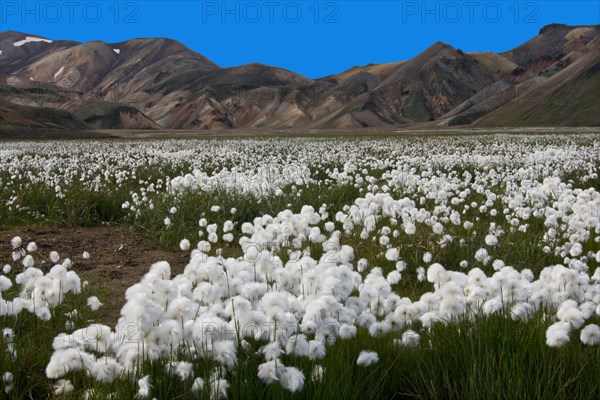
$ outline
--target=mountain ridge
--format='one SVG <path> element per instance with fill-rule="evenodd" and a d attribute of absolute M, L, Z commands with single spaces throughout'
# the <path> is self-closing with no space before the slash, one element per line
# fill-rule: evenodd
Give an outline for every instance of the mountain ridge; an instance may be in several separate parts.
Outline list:
<path fill-rule="evenodd" d="M 334 75 L 312 79 L 282 68 L 256 63 L 223 68 L 179 42 L 165 38 L 138 38 L 115 43 L 96 41 L 81 43 L 65 40 L 51 40 L 38 35 L 12 31 L 0 31 L 0 102 L 4 111 L 0 116 L 0 125 L 22 124 L 23 107 L 27 107 L 28 123 L 35 120 L 35 108 L 41 108 L 46 119 L 52 109 L 68 121 L 64 127 L 80 126 L 120 129 L 178 129 L 201 130 L 243 128 L 355 128 L 394 125 L 428 124 L 432 126 L 467 125 L 485 126 L 543 124 L 546 115 L 553 124 L 597 125 L 600 103 L 592 92 L 597 82 L 600 44 L 600 26 L 569 26 L 562 24 L 550 24 L 541 28 L 538 35 L 517 47 L 502 53 L 466 52 L 438 41 L 410 60 L 353 67 Z M 557 111 L 562 108 L 578 111 L 569 115 Z"/>

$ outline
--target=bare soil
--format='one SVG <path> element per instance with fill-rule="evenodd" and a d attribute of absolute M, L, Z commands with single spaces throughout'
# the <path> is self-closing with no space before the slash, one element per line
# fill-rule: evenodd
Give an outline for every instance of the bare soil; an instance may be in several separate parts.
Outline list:
<path fill-rule="evenodd" d="M 12 249 L 10 241 L 14 236 L 20 236 L 25 246 L 32 241 L 37 244 L 38 250 L 34 255 L 36 266 L 46 273 L 52 264 L 48 256 L 51 251 L 57 251 L 63 260 L 69 257 L 73 262 L 73 268 L 84 282 L 86 280 L 90 283 L 85 295 L 96 295 L 104 305 L 96 313 L 96 322 L 100 322 L 113 326 L 119 317 L 119 312 L 125 301 L 124 295 L 127 288 L 139 281 L 153 263 L 166 260 L 171 266 L 173 275 L 182 272 L 189 259 L 189 252 L 175 251 L 166 251 L 127 228 L 111 226 L 87 228 L 59 228 L 49 227 L 0 230 L 0 266 L 12 261 L 11 255 Z M 90 253 L 90 259 L 83 259 L 84 250 Z M 15 272 L 21 267 L 11 262 Z"/>

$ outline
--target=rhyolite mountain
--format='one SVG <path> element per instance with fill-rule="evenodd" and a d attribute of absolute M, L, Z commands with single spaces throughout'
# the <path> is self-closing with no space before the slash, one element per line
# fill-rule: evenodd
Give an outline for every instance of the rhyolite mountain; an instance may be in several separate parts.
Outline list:
<path fill-rule="evenodd" d="M 56 41 L 30 34 L 8 31 L 0 32 L 0 125 L 78 129 L 179 129 L 196 130 L 242 128 L 354 128 L 392 125 L 447 126 L 459 125 L 488 126 L 600 126 L 600 26 L 572 26 L 553 24 L 542 28 L 537 36 L 516 48 L 503 53 L 467 53 L 439 41 L 411 60 L 352 68 L 339 74 L 317 79 L 309 79 L 288 70 L 256 63 L 228 68 L 222 68 L 178 42 L 167 39 L 135 39 L 120 43 Z"/>

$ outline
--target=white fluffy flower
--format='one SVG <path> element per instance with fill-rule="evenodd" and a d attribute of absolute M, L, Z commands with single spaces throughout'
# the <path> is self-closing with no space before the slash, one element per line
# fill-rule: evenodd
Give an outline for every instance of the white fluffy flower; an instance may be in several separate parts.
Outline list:
<path fill-rule="evenodd" d="M 99 301 L 98 297 L 94 296 L 92 296 L 87 299 L 87 304 L 90 309 L 94 311 L 98 310 L 103 304 Z"/>
<path fill-rule="evenodd" d="M 21 237 L 17 236 L 14 237 L 10 240 L 12 241 L 10 241 L 13 248 L 14 249 L 20 248 L 22 244 L 22 240 Z"/>
<path fill-rule="evenodd" d="M 387 250 L 385 254 L 385 258 L 389 261 L 397 261 L 399 258 L 399 253 L 398 249 L 394 247 Z"/>
<path fill-rule="evenodd" d="M 10 384 L 13 380 L 13 374 L 10 372 L 5 372 L 2 376 L 2 381 L 6 384 Z"/>
<path fill-rule="evenodd" d="M 600 327 L 595 324 L 590 324 L 581 330 L 580 337 L 581 342 L 586 345 L 590 346 L 594 346 L 600 344 Z"/>
<path fill-rule="evenodd" d="M 270 384 L 279 380 L 279 377 L 285 368 L 281 362 L 277 359 L 273 359 L 264 363 L 263 363 L 258 366 L 258 377 L 263 383 Z"/>
<path fill-rule="evenodd" d="M 432 229 L 434 233 L 440 235 L 443 233 L 444 229 L 444 228 L 442 224 L 438 222 L 437 222 L 432 225 Z"/>
<path fill-rule="evenodd" d="M 57 382 L 54 386 L 54 394 L 58 396 L 67 394 L 73 391 L 75 389 L 74 388 L 70 380 L 61 379 L 57 381 Z"/>
<path fill-rule="evenodd" d="M 190 241 L 187 239 L 182 239 L 180 242 L 179 246 L 182 251 L 188 251 L 190 248 Z"/>
<path fill-rule="evenodd" d="M 423 262 L 427 263 L 427 264 L 431 262 L 433 257 L 431 253 L 429 252 L 425 252 L 422 258 Z"/>
<path fill-rule="evenodd" d="M 418 346 L 418 345 L 420 341 L 420 335 L 412 330 L 408 330 L 402 334 L 402 337 L 401 341 L 402 345 L 409 347 L 413 347 Z"/>
<path fill-rule="evenodd" d="M 357 263 L 357 268 L 358 272 L 364 272 L 368 266 L 368 262 L 367 259 L 363 258 L 361 258 Z"/>
<path fill-rule="evenodd" d="M 498 243 L 498 239 L 495 235 L 491 234 L 487 234 L 489 235 L 486 235 L 485 240 L 486 245 L 491 246 L 496 246 Z"/>
<path fill-rule="evenodd" d="M 136 395 L 136 398 L 147 398 L 150 394 L 151 387 L 150 382 L 150 375 L 147 375 L 138 380 L 138 391 Z"/>
<path fill-rule="evenodd" d="M 224 379 L 219 379 L 212 377 L 210 381 L 210 396 L 211 400 L 226 399 L 227 397 L 227 393 L 229 389 L 230 385 L 228 381 Z"/>
<path fill-rule="evenodd" d="M 402 276 L 399 271 L 395 270 L 388 274 L 386 279 L 390 285 L 396 285 L 402 278 Z"/>
<path fill-rule="evenodd" d="M 569 251 L 569 254 L 573 257 L 577 257 L 581 255 L 583 251 L 583 247 L 582 247 L 581 243 L 576 243 L 572 245 Z"/>
<path fill-rule="evenodd" d="M 379 361 L 379 358 L 376 352 L 368 351 L 361 351 L 357 360 L 357 365 L 366 367 L 375 364 Z"/>
<path fill-rule="evenodd" d="M 199 377 L 194 379 L 192 387 L 192 392 L 197 393 L 199 393 L 203 390 L 204 386 L 204 380 L 201 378 Z"/>
<path fill-rule="evenodd" d="M 182 381 L 189 380 L 187 379 L 193 378 L 193 364 L 189 362 L 181 361 L 176 362 L 171 362 L 166 365 L 167 370 L 170 374 L 178 377 Z"/>
<path fill-rule="evenodd" d="M 60 260 L 60 256 L 58 252 L 54 251 L 51 251 L 49 256 L 51 261 L 54 263 L 56 263 Z"/>
<path fill-rule="evenodd" d="M 214 342 L 212 347 L 213 353 L 213 357 L 216 361 L 225 366 L 231 368 L 235 365 L 237 359 L 235 343 L 231 341 L 217 341 L 219 342 Z"/>
<path fill-rule="evenodd" d="M 315 340 L 310 340 L 309 345 L 308 356 L 310 360 L 318 360 L 322 359 L 325 355 L 326 354 L 326 350 L 324 345 L 321 341 Z"/>
<path fill-rule="evenodd" d="M 324 373 L 324 368 L 320 365 L 315 365 L 311 373 L 311 379 L 315 382 L 319 382 L 322 380 Z"/>
<path fill-rule="evenodd" d="M 26 268 L 30 268 L 34 266 L 35 262 L 32 256 L 28 254 L 29 255 L 26 255 L 22 262 L 24 267 Z"/>
<path fill-rule="evenodd" d="M 475 255 L 475 259 L 479 262 L 485 265 L 487 265 L 489 262 L 491 258 L 488 252 L 485 248 L 481 248 L 476 251 Z"/>
<path fill-rule="evenodd" d="M 568 343 L 570 338 L 570 334 L 571 326 L 568 322 L 557 322 L 549 327 L 546 332 L 546 342 L 548 346 L 553 347 L 561 347 Z"/>
<path fill-rule="evenodd" d="M 286 367 L 282 373 L 280 377 L 280 384 L 287 390 L 291 392 L 296 392 L 302 390 L 304 383 L 305 378 L 303 373 L 298 369 L 294 367 Z"/>

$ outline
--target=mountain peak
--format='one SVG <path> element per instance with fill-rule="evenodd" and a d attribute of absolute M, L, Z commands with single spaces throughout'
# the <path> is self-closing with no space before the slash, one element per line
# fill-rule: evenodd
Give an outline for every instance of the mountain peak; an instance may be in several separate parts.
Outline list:
<path fill-rule="evenodd" d="M 440 55 L 447 57 L 451 56 L 451 55 L 456 49 L 450 45 L 447 44 L 440 41 L 438 41 L 419 54 L 415 59 L 422 61 L 425 59 L 430 59 L 436 57 Z"/>
<path fill-rule="evenodd" d="M 4 31 L 0 32 L 0 40 L 4 40 L 23 39 L 27 37 L 32 37 L 49 40 L 45 37 L 40 35 L 35 34 L 31 34 L 22 32 L 7 30 L 8 31 Z"/>
<path fill-rule="evenodd" d="M 422 55 L 426 57 L 431 57 L 439 53 L 444 52 L 451 52 L 455 50 L 455 48 L 443 42 L 439 41 L 438 41 L 429 47 L 418 56 L 419 57 Z"/>
<path fill-rule="evenodd" d="M 541 35 L 547 32 L 557 30 L 562 30 L 569 29 L 572 27 L 571 26 L 564 24 L 555 23 L 551 23 L 551 24 L 546 25 L 540 29 L 539 34 Z"/>
<path fill-rule="evenodd" d="M 435 50 L 452 49 L 454 48 L 450 45 L 440 41 L 437 41 L 431 46 L 427 49 Z"/>

